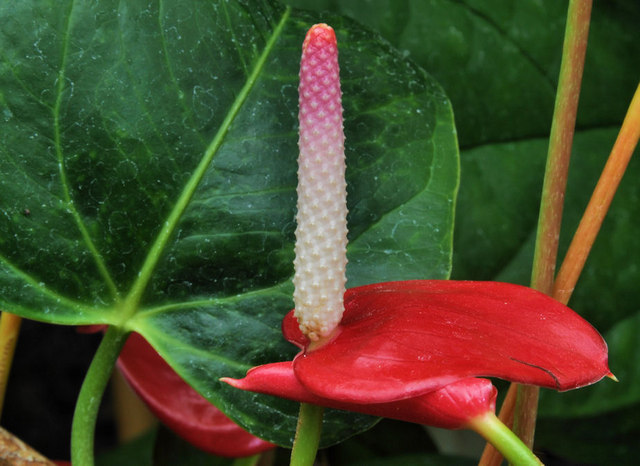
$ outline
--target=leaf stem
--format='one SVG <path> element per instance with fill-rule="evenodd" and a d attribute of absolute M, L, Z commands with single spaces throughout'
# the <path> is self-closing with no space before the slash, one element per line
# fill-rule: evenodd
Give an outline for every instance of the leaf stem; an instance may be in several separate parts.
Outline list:
<path fill-rule="evenodd" d="M 550 295 L 552 292 L 566 185 L 574 132 L 588 37 L 592 0 L 570 0 L 568 10 L 560 73 L 551 131 L 536 240 L 531 283 L 532 288 Z M 513 425 L 516 433 L 530 448 L 533 444 L 539 388 L 530 386 L 519 386 Z"/>
<path fill-rule="evenodd" d="M 566 184 L 572 145 L 588 35 L 592 0 L 571 0 L 569 5 L 562 59 L 546 165 L 531 282 L 532 287 L 547 294 L 552 291 Z"/>
<path fill-rule="evenodd" d="M 570 245 L 555 281 L 552 296 L 563 303 L 567 304 L 593 244 L 631 157 L 640 138 L 640 84 L 636 90 L 613 148 Z"/>
<path fill-rule="evenodd" d="M 2 311 L 0 317 L 0 417 L 2 413 L 9 375 L 20 330 L 22 319 L 17 315 Z"/>
<path fill-rule="evenodd" d="M 554 285 L 552 297 L 566 305 L 569 301 L 597 234 L 630 159 L 640 138 L 640 84 L 636 90 L 611 153 L 594 191 L 558 273 Z M 500 412 L 499 418 L 508 425 L 513 419 L 513 412 L 515 405 L 516 384 L 512 384 L 507 393 Z M 488 444 L 482 455 L 479 466 L 494 466 L 500 464 L 502 457 L 492 445 Z"/>
<path fill-rule="evenodd" d="M 322 427 L 322 421 L 324 409 L 322 407 L 306 403 L 301 403 L 296 433 L 292 450 L 290 464 L 292 466 L 310 466 L 314 464 L 320 439 Z"/>
<path fill-rule="evenodd" d="M 72 465 L 77 466 L 93 466 L 94 462 L 93 454 L 94 436 L 97 414 L 102 397 L 111 375 L 114 365 L 127 338 L 128 332 L 119 328 L 110 326 L 105 334 L 86 375 L 77 400 L 72 426 L 71 443 L 71 449 Z"/>
<path fill-rule="evenodd" d="M 530 465 L 541 465 L 542 463 L 524 443 L 492 412 L 488 412 L 470 421 L 469 427 L 484 437 L 489 442 L 512 464 L 525 466 Z"/>
<path fill-rule="evenodd" d="M 233 461 L 232 466 L 253 466 L 257 465 L 262 456 L 261 454 L 257 454 L 247 457 L 245 457 L 237 458 Z"/>

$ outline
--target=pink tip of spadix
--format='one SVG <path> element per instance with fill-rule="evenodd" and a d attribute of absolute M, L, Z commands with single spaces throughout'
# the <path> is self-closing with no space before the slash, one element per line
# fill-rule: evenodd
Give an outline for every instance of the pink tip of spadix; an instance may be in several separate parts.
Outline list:
<path fill-rule="evenodd" d="M 305 39 L 303 43 L 303 52 L 311 44 L 318 46 L 323 43 L 329 43 L 335 46 L 337 43 L 335 33 L 332 27 L 324 23 L 320 23 L 311 27 L 308 31 L 306 35 Z"/>

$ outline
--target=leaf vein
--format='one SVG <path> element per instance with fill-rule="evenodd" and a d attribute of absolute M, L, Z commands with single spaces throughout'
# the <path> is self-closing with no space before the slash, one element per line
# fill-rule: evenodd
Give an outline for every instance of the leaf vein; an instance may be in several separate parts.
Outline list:
<path fill-rule="evenodd" d="M 252 71 L 228 112 L 216 134 L 207 148 L 200 162 L 185 186 L 153 244 L 145 260 L 138 276 L 127 297 L 123 321 L 128 320 L 136 311 L 143 294 L 152 276 L 154 270 L 163 252 L 208 168 L 215 155 L 222 144 L 231 125 L 256 82 L 277 40 L 280 36 L 289 17 L 291 8 L 287 8 L 283 14 Z"/>

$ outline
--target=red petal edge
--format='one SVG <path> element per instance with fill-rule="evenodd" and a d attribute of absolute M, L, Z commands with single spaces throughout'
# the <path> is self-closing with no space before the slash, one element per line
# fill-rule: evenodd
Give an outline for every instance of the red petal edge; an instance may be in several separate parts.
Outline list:
<path fill-rule="evenodd" d="M 297 379 L 290 361 L 259 366 L 251 369 L 243 380 L 225 378 L 221 380 L 237 388 L 337 409 L 345 410 L 449 429 L 464 428 L 470 420 L 485 413 L 494 411 L 497 392 L 489 380 L 477 378 L 467 378 L 421 396 L 385 403 L 360 404 L 344 402 L 340 400 L 321 398 L 308 391 Z"/>
<path fill-rule="evenodd" d="M 438 389 L 458 380 L 476 376 L 496 377 L 516 382 L 541 386 L 563 391 L 591 384 L 609 374 L 606 343 L 593 327 L 569 308 L 541 293 L 523 286 L 494 282 L 420 280 L 382 283 L 348 289 L 345 295 L 345 312 L 339 330 L 333 340 L 312 351 L 301 352 L 294 360 L 294 371 L 300 382 L 310 391 L 321 397 L 356 403 L 378 403 L 413 397 Z M 302 348 L 308 344 L 289 313 L 282 324 L 285 338 Z"/>
<path fill-rule="evenodd" d="M 241 457 L 254 455 L 274 447 L 274 445 L 252 435 L 233 422 L 180 378 L 173 370 L 139 334 L 133 333 L 129 336 L 118 361 L 118 367 L 134 390 L 161 421 L 180 436 L 193 445 L 211 454 L 229 457 Z"/>

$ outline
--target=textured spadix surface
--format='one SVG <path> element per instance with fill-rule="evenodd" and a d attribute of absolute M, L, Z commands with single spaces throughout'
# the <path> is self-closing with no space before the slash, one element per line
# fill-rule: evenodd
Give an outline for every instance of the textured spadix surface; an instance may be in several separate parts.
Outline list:
<path fill-rule="evenodd" d="M 309 30 L 303 43 L 300 70 L 299 101 L 299 143 L 297 203 L 294 289 L 295 314 L 303 333 L 313 340 L 329 335 L 340 322 L 344 310 L 343 301 L 346 278 L 347 218 L 344 139 L 337 42 L 333 29 L 325 24 L 316 24 Z"/>

